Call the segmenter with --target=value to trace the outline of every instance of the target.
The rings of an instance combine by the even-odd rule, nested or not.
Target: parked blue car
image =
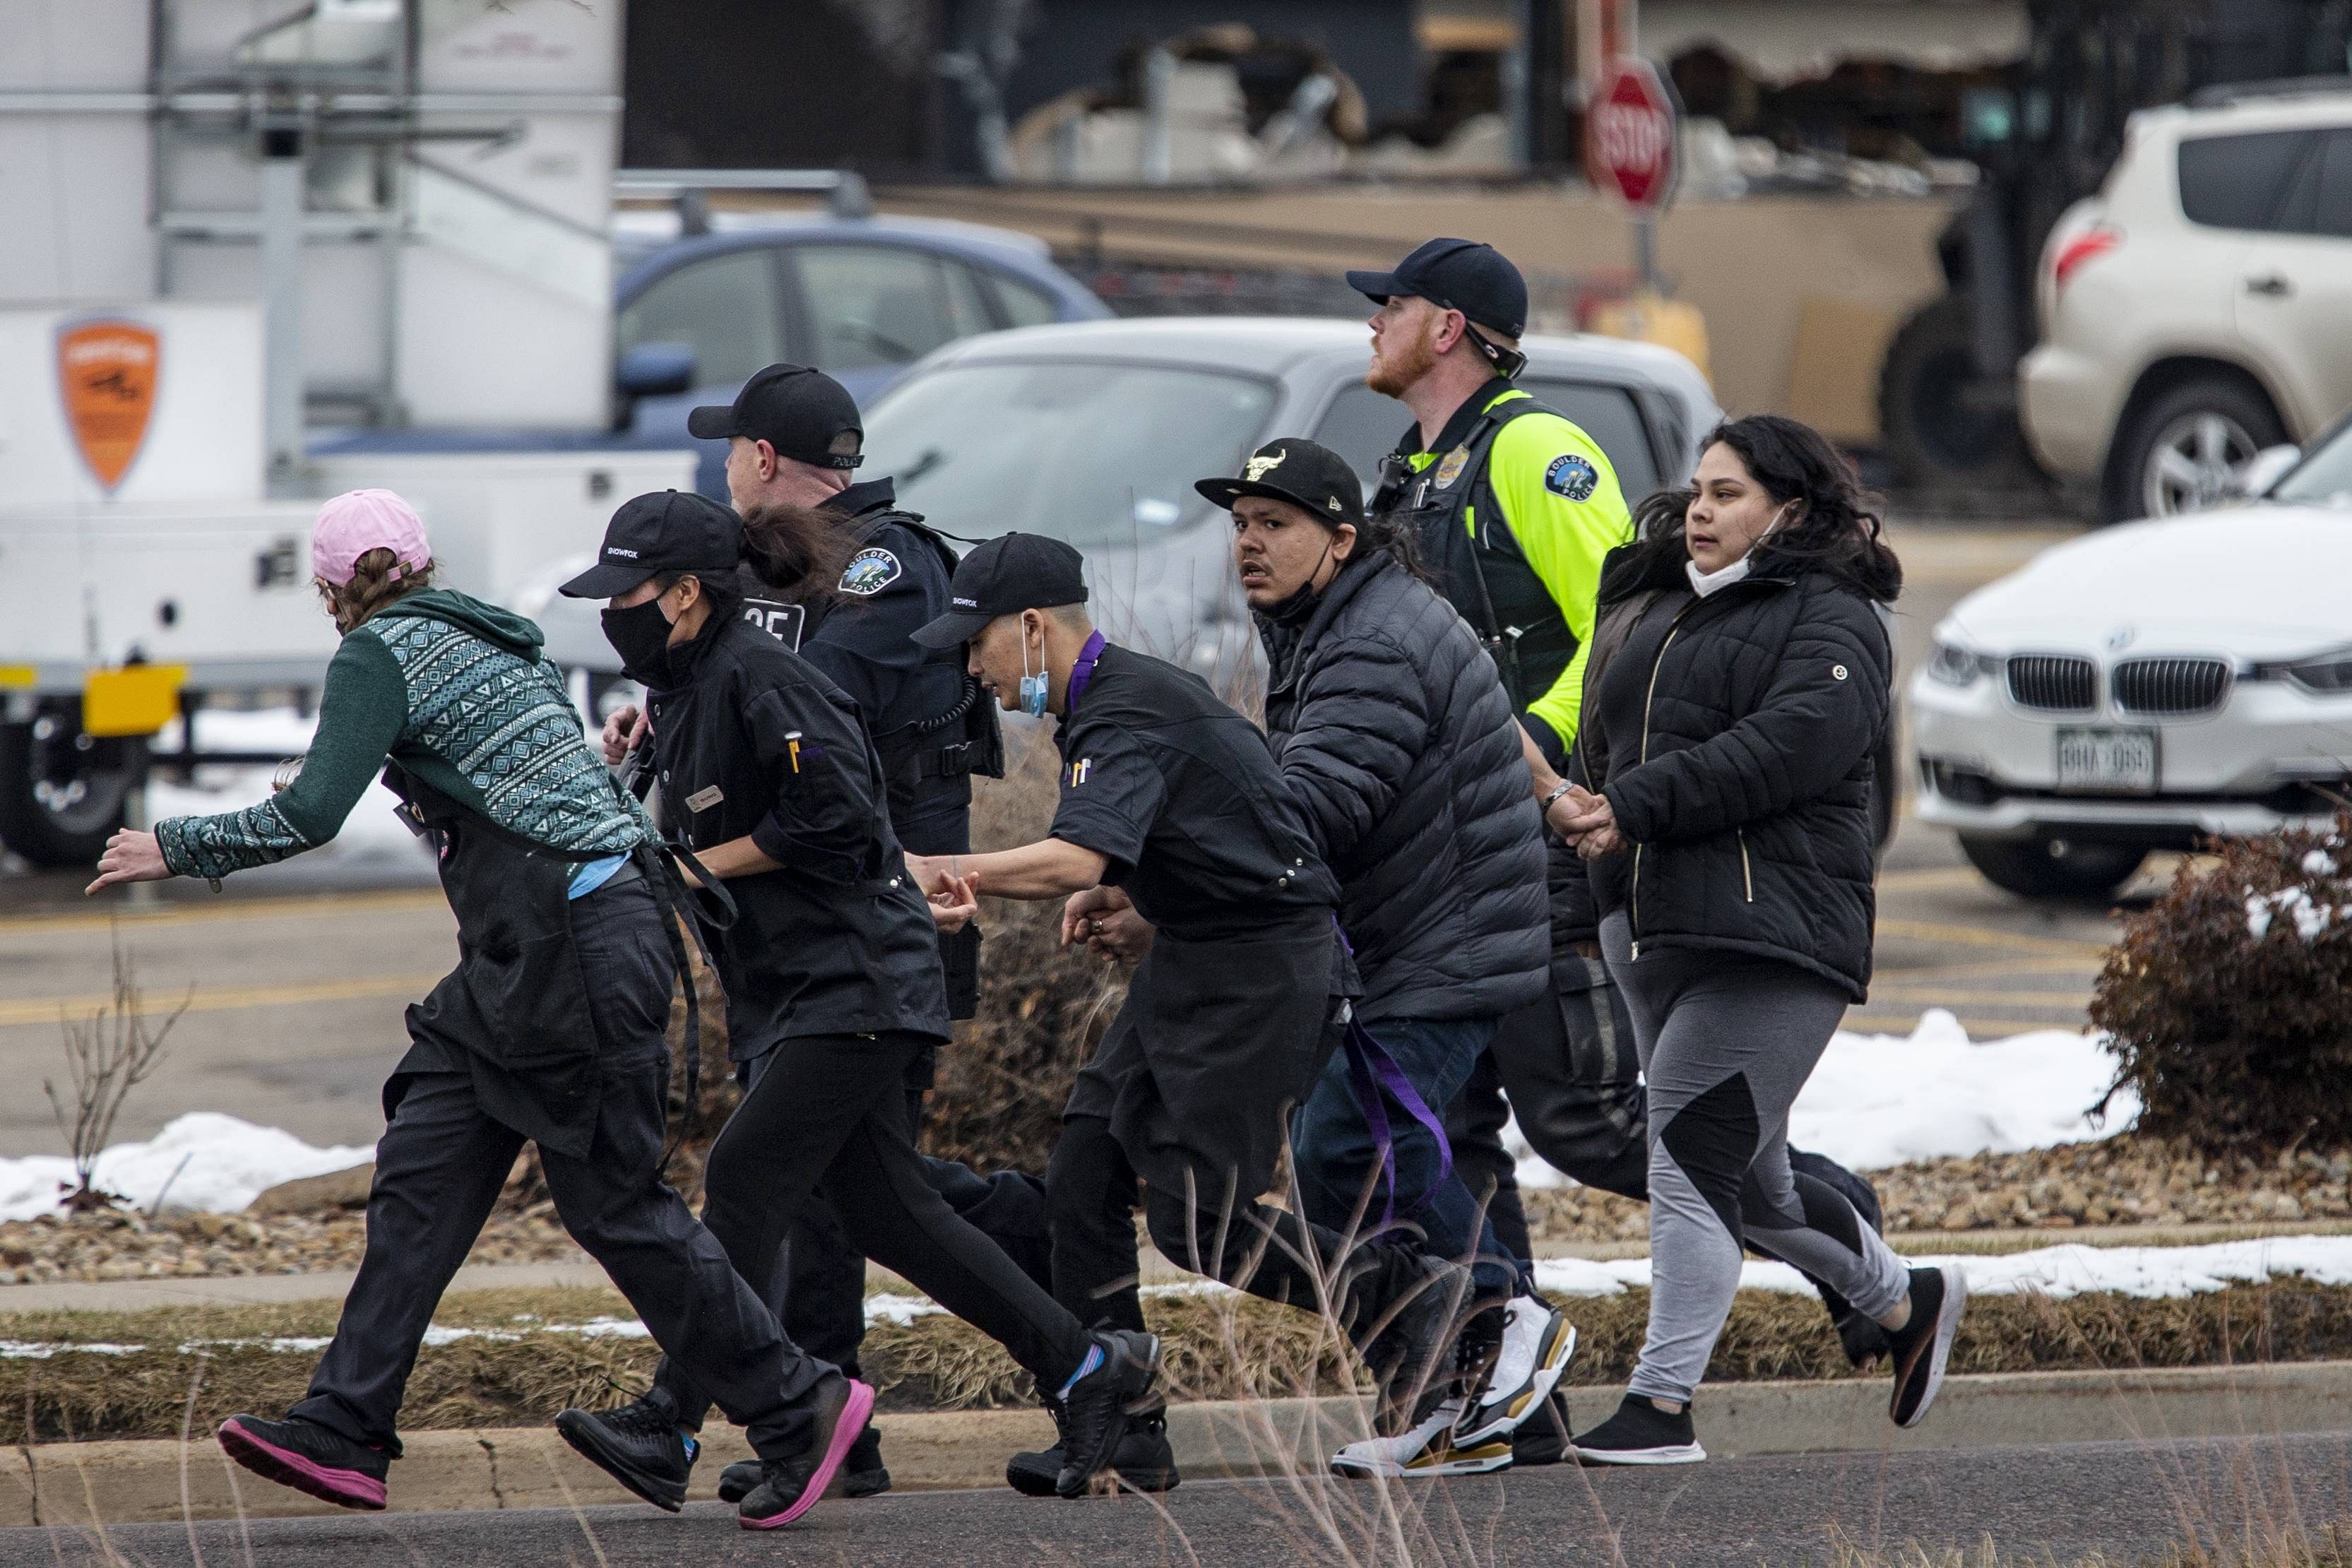
[[[315,439],[313,452],[698,447],[697,487],[723,500],[725,443],[694,440],[686,431],[687,412],[697,405],[730,402],[752,371],[778,360],[814,365],[836,376],[864,407],[922,357],[949,342],[1003,328],[1104,319],[1111,312],[1081,284],[1052,263],[1043,243],[1015,232],[948,221],[812,215],[721,215],[716,231],[686,238],[616,240],[614,427],[604,431],[353,430]]]

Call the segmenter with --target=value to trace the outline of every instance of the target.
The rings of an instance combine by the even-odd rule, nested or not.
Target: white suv
[[[2099,195],[2074,205],[2053,228],[2038,269],[2038,301],[2044,339],[2021,366],[2021,421],[2038,457],[2058,477],[2096,482],[2103,521],[2195,510],[2232,496],[2233,472],[2263,447],[2305,440],[2352,405],[2352,86],[2293,82],[2221,90],[2132,117],[2122,153]]]

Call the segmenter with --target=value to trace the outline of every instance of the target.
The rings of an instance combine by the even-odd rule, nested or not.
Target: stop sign
[[[1663,208],[1672,194],[1676,165],[1675,104],[1670,90],[1647,60],[1623,57],[1612,65],[1590,100],[1586,119],[1586,162],[1588,176],[1596,185],[1612,189],[1633,207],[1654,211]]]

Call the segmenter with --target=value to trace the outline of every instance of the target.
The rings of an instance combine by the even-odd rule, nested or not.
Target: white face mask
[[[1712,573],[1703,572],[1693,560],[1685,560],[1686,575],[1695,592],[1702,600],[1749,575],[1751,557],[1783,523],[1793,502],[1783,506],[1747,553],[1738,559]]]
[[[1685,564],[1687,577],[1695,592],[1703,599],[1720,590],[1744,579],[1748,575],[1750,568],[1749,556],[1743,557],[1712,573],[1702,572],[1694,561],[1686,560]]]

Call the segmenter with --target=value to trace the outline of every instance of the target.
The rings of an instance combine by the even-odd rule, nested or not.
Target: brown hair
[[[766,503],[755,506],[744,516],[742,537],[743,562],[763,584],[794,602],[812,605],[839,598],[839,584],[853,552],[844,517],[835,510],[782,503]]]
[[[319,582],[319,591],[339,630],[347,635],[398,599],[430,586],[436,564],[429,561],[415,570],[401,572],[395,552],[379,546],[358,556],[351,581],[340,585]]]

